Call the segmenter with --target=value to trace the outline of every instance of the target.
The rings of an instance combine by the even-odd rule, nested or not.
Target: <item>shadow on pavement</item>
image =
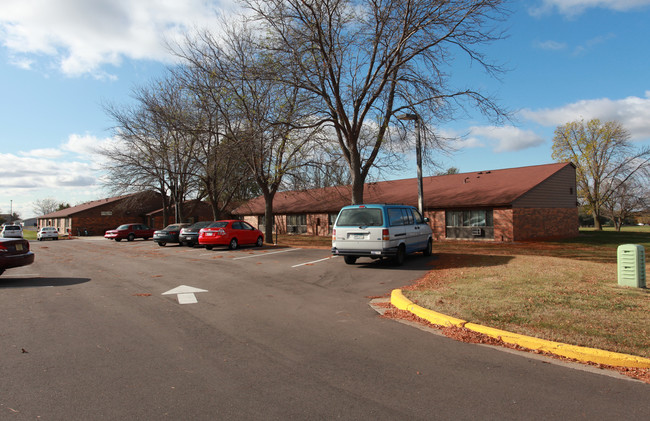
[[[10,275],[4,275],[0,280],[0,289],[11,288],[45,287],[55,287],[68,286],[80,284],[90,281],[90,278],[62,278],[40,277],[29,278],[19,277],[13,277]]]

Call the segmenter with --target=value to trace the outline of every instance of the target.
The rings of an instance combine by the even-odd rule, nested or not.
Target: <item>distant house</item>
[[[553,164],[427,177],[423,180],[424,215],[429,218],[436,240],[463,239],[502,241],[515,241],[548,238],[569,237],[578,235],[578,213],[576,183],[576,167],[571,163],[557,163]],[[301,191],[278,192],[274,201],[275,225],[279,233],[329,235],[340,207],[350,204],[351,186],[344,186]],[[366,203],[396,203],[417,206],[417,178],[365,184],[364,198]],[[264,199],[260,196],[236,208],[234,214],[263,229],[266,222],[264,218]]]
[[[147,213],[160,208],[161,204],[161,198],[159,194],[152,192],[142,192],[93,201],[37,217],[39,228],[45,226],[55,226],[61,234],[69,232],[73,235],[103,235],[106,230],[113,229],[124,223],[140,223],[147,224]]]
[[[20,222],[18,223],[24,227],[27,228],[31,227],[32,228],[36,227],[37,223],[37,218],[30,218],[22,220],[13,222],[16,223]]]

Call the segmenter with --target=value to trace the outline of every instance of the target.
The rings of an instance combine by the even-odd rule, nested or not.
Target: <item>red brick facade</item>
[[[66,209],[42,216],[37,218],[39,227],[50,226],[56,227],[61,234],[69,233],[74,236],[81,235],[103,235],[106,230],[113,229],[124,223],[138,223],[147,224],[146,213],[159,208],[161,204],[161,199],[159,195],[151,193],[142,193],[135,195],[131,195],[118,198],[104,199]]]
[[[577,236],[579,232],[578,209],[577,208],[515,208],[512,226],[515,232],[514,239],[516,241],[551,238],[561,238]]]
[[[501,241],[505,242],[574,236],[578,235],[578,211],[576,181],[576,167],[571,163],[556,163],[544,165],[427,177],[423,181],[424,216],[429,218],[435,240],[460,239],[484,241]],[[350,186],[338,186],[319,189],[279,192],[276,196],[273,204],[279,233],[293,232],[324,236],[331,232],[330,219],[344,206],[348,204],[351,193]],[[417,203],[417,179],[405,179],[366,184],[364,192],[365,203],[397,203],[413,205]],[[257,226],[265,208],[264,198],[260,195],[232,211]]]

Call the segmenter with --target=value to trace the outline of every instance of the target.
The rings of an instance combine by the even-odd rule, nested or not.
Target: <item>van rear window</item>
[[[383,219],[382,210],[378,208],[351,208],[342,210],[336,223],[337,226],[383,226]]]

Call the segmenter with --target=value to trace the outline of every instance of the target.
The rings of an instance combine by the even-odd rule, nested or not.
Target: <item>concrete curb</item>
[[[509,332],[472,323],[424,308],[413,303],[403,295],[401,289],[396,289],[391,292],[391,304],[401,310],[408,311],[434,324],[446,327],[456,326],[461,327],[499,339],[506,343],[517,345],[530,349],[548,352],[557,355],[574,359],[583,362],[589,362],[621,367],[650,368],[650,359],[631,355],[555,342]]]

